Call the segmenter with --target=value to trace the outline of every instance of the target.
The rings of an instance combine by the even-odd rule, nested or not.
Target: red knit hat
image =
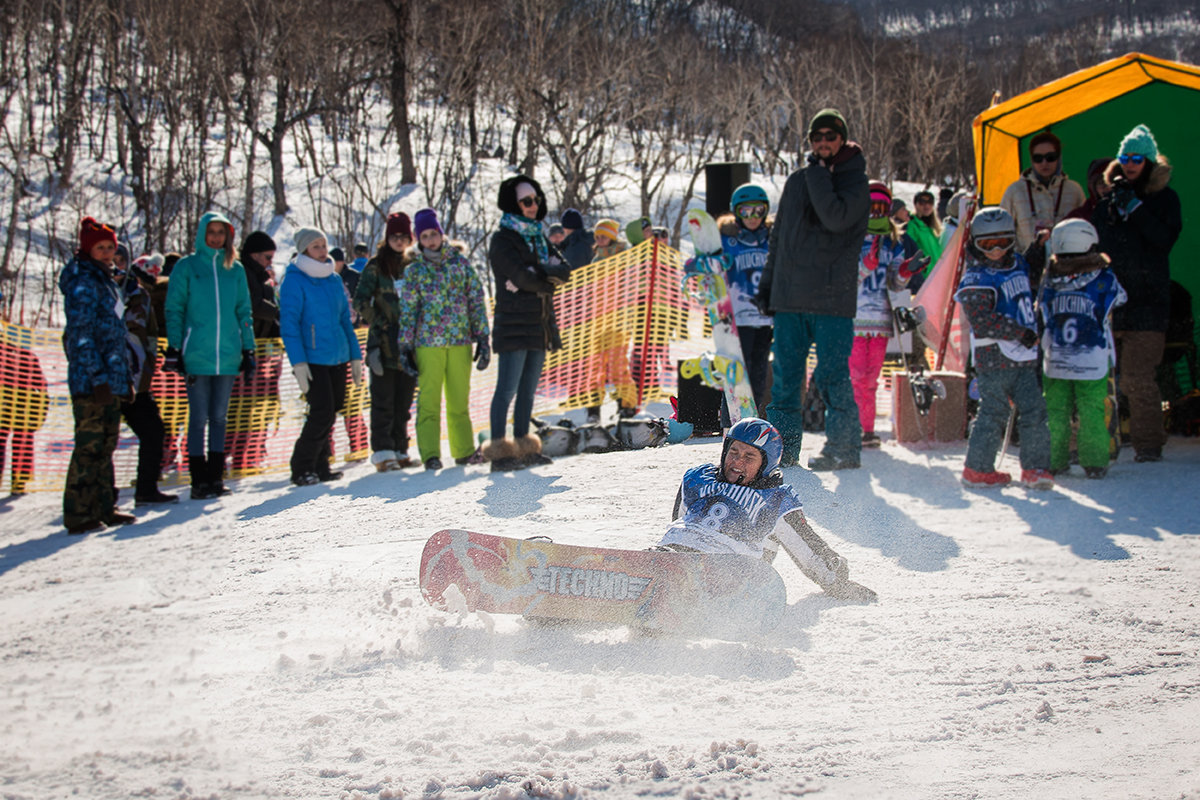
[[[385,237],[389,238],[393,235],[398,233],[406,236],[411,240],[413,236],[410,219],[407,214],[401,212],[390,214],[387,220]]]
[[[92,248],[98,243],[109,241],[115,246],[117,242],[117,237],[113,228],[99,223],[94,218],[86,217],[81,220],[80,227],[80,252],[90,256]]]

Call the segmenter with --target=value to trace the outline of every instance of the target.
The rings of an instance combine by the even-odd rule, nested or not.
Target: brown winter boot
[[[500,440],[489,440],[483,444],[480,450],[483,457],[491,463],[491,472],[508,472],[523,469],[525,465],[520,458],[517,444],[513,439],[504,438]]]
[[[525,466],[549,465],[553,463],[549,457],[542,455],[542,443],[540,438],[537,434],[531,433],[517,440],[517,445],[520,459]]]

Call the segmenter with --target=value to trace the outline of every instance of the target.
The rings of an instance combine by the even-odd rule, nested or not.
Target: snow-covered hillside
[[[1053,491],[966,492],[958,483],[966,444],[867,450],[861,470],[819,475],[797,467],[788,470],[818,531],[851,562],[852,576],[880,592],[875,606],[847,605],[826,598],[788,563],[779,563],[790,605],[779,628],[752,643],[642,638],[625,629],[543,629],[515,617],[447,614],[426,606],[416,587],[418,553],[429,534],[447,526],[633,549],[651,545],[664,529],[679,478],[687,467],[719,457],[715,438],[639,452],[564,458],[547,467],[494,477],[481,467],[382,475],[361,464],[330,486],[293,488],[282,478],[241,480],[226,499],[145,513],[132,526],[82,538],[62,533],[58,497],[44,494],[3,501],[0,528],[0,795],[6,798],[475,798],[582,797],[1079,798],[1200,798],[1200,613],[1195,606],[1200,565],[1200,514],[1192,491],[1200,479],[1200,441],[1175,438],[1161,464],[1134,464],[1126,451],[1105,480],[1065,477]],[[808,435],[801,463],[820,449],[822,436]]]

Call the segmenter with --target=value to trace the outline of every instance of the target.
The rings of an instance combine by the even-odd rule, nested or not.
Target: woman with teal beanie
[[[234,227],[222,213],[210,212],[202,216],[196,232],[193,252],[177,262],[171,275],[164,308],[168,343],[163,368],[186,376],[189,414],[187,442],[192,499],[208,499],[228,493],[222,481],[225,463],[226,416],[234,380],[239,373],[251,374],[255,368],[251,302],[244,269],[234,256]],[[208,435],[207,457],[205,453],[205,430]]]

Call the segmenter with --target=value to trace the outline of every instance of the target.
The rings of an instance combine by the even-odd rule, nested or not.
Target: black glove
[[[762,315],[769,316],[775,315],[770,309],[770,293],[769,288],[760,288],[758,292],[752,299],[752,302],[756,308]]]
[[[1020,344],[1026,347],[1031,348],[1035,347],[1039,341],[1039,337],[1036,331],[1029,329],[1024,329],[1019,339]]]
[[[244,379],[248,380],[252,378],[257,368],[257,364],[253,350],[243,350],[239,371]]]
[[[163,370],[166,372],[173,372],[183,376],[187,375],[181,355],[178,350],[172,347],[168,347],[165,352],[163,359]]]
[[[561,262],[557,264],[550,264],[543,266],[549,282],[556,286],[563,285],[569,279],[571,271],[571,267]]]
[[[400,351],[398,358],[398,363],[401,370],[407,374],[415,378],[419,376],[419,370],[415,358],[414,352],[410,349],[405,349]]]
[[[485,370],[490,363],[491,353],[490,345],[486,336],[481,336],[476,339],[476,346],[473,359],[476,365],[476,369],[480,371]]]

